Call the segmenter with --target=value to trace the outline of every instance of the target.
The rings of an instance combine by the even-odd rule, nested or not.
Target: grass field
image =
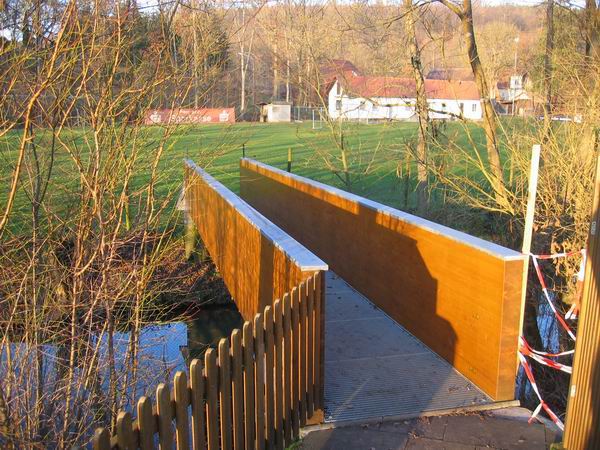
[[[173,142],[161,164],[161,174],[163,179],[159,188],[162,195],[166,195],[181,182],[182,158],[189,158],[207,166],[209,172],[233,191],[237,192],[239,183],[239,159],[242,155],[242,145],[245,145],[246,156],[283,169],[287,167],[288,149],[292,149],[292,172],[344,189],[344,184],[326,164],[325,158],[329,158],[336,167],[340,169],[339,151],[334,141],[333,133],[328,129],[312,130],[312,123],[286,124],[273,124],[245,123],[227,127],[211,126],[181,128],[173,138]],[[397,175],[398,163],[406,157],[406,144],[415,140],[417,131],[415,123],[393,123],[376,125],[356,124],[347,124],[344,133],[345,148],[348,149],[353,192],[394,207],[405,208],[403,194],[403,182]],[[456,135],[467,146],[463,125],[449,123],[447,133]],[[470,127],[476,142],[483,149],[483,135],[481,129]],[[415,181],[414,177],[416,165],[412,162],[411,169],[410,191],[414,188]],[[415,206],[413,195],[409,195],[407,208],[411,209]]]
[[[234,191],[238,189],[239,162],[244,144],[247,156],[284,169],[287,164],[288,148],[293,150],[293,172],[342,188],[345,184],[327,167],[326,158],[341,168],[333,134],[328,128],[313,130],[311,121],[306,123],[277,124],[241,123],[229,126],[209,125],[180,127],[171,136],[159,165],[159,178],[156,188],[156,196],[163,198],[167,196],[175,197],[182,183],[183,158],[189,158],[206,167],[210,173]],[[344,124],[344,143],[348,150],[353,192],[397,208],[412,210],[414,206],[414,162],[409,182],[398,177],[397,166],[406,157],[406,146],[416,138],[416,123],[391,123],[374,125],[358,124]],[[48,201],[61,207],[66,215],[76,206],[80,180],[72,159],[64,149],[59,146],[54,163],[52,181],[48,189]],[[137,142],[144,147],[136,166],[132,192],[144,185],[150,175],[149,165],[162,131],[157,127],[146,127]],[[0,139],[0,208],[5,205],[9,182],[17,152],[19,133],[15,132]],[[11,229],[18,234],[27,229],[30,204],[22,188],[17,198]],[[70,129],[63,135],[66,143],[79,151],[85,161],[86,140],[90,138],[82,129]],[[453,136],[454,141],[468,146],[464,125],[449,123],[445,134]],[[483,149],[483,133],[477,126],[468,126],[476,145]],[[39,150],[41,154],[50,137],[38,136]],[[25,186],[29,183],[27,170],[21,179]],[[435,204],[436,192],[431,195]],[[408,196],[403,192],[408,187]]]

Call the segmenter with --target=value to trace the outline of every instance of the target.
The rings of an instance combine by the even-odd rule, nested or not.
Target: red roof
[[[362,72],[351,62],[347,60],[338,60],[334,59],[321,66],[320,71],[324,79],[329,80],[337,76],[343,75],[350,76],[362,76]]]
[[[449,99],[472,100],[480,100],[479,92],[476,83],[472,81],[456,80],[458,81],[440,80],[430,80],[426,79],[425,82],[427,97],[437,99]]]
[[[349,94],[365,98],[375,98],[379,97],[392,98],[416,98],[416,93],[415,80],[410,78],[384,77],[378,76],[360,76],[340,81]],[[426,97],[432,99],[446,99],[477,100],[481,99],[475,82],[471,81],[456,81],[425,79]]]

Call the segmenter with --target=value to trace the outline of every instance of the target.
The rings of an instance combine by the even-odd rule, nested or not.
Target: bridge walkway
[[[333,272],[329,272],[326,282],[325,347],[325,422],[361,421],[386,417],[410,418],[451,410],[484,409],[492,404],[492,400],[444,360],[437,355]]]

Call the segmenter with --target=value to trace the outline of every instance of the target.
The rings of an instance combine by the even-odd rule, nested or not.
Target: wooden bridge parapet
[[[223,279],[240,312],[245,320],[252,320],[255,314],[261,312],[269,305],[316,272],[328,269],[327,265],[286,233],[263,216],[206,172],[187,159],[185,166],[185,184],[184,193],[187,210],[200,234],[204,245],[218,268]]]
[[[240,161],[240,194],[243,199],[329,264],[330,268],[448,362],[496,401],[513,400],[516,373],[523,270],[525,257],[517,252],[327,185],[245,158]]]

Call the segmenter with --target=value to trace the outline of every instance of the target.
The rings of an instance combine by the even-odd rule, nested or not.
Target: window
[[[336,109],[337,111],[341,111],[342,107],[342,100],[336,100]]]
[[[477,103],[473,103],[472,106],[472,112],[477,112]]]
[[[341,83],[340,85],[339,81],[336,81],[336,95],[341,95]]]
[[[523,80],[521,76],[511,76],[510,79],[510,88],[516,90],[522,89],[523,85]]]

